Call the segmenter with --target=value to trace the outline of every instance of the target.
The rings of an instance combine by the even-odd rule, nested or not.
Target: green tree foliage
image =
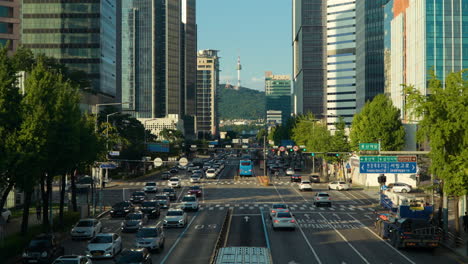
[[[246,88],[240,88],[240,90],[226,89],[225,90],[224,85],[220,85],[218,91],[218,102],[219,118],[223,120],[240,119],[248,119],[252,120],[263,119],[265,118],[265,93],[258,91]]]
[[[309,152],[326,152],[331,149],[332,141],[332,137],[326,126],[323,122],[319,121],[315,118],[313,114],[309,113],[309,114],[300,115],[296,117],[296,122],[295,126],[291,129],[291,139],[293,139],[297,145],[305,145]]]
[[[461,196],[467,194],[468,188],[468,81],[466,77],[467,70],[449,74],[446,78],[445,85],[433,75],[429,83],[429,87],[430,95],[421,94],[419,90],[412,86],[408,86],[404,89],[408,95],[407,100],[407,105],[410,110],[412,116],[420,120],[418,127],[418,138],[420,142],[425,142],[429,141],[431,164],[430,170],[442,180],[444,184],[444,191],[451,195]]]
[[[389,151],[395,150],[399,150],[404,146],[405,140],[405,131],[400,119],[400,110],[393,106],[391,100],[381,93],[375,97],[371,102],[367,102],[361,112],[355,115],[352,123],[350,135],[352,149],[357,149],[360,142],[361,143],[369,143],[381,141],[381,149]]]
[[[335,127],[336,129],[334,135],[332,136],[331,143],[331,151],[334,152],[349,152],[351,149],[347,134],[346,133],[346,125],[343,118],[341,117],[337,123],[335,123]]]
[[[264,137],[264,136],[268,136],[267,130],[265,128],[261,128],[263,129],[260,129],[256,136],[257,142],[261,142],[263,145]]]

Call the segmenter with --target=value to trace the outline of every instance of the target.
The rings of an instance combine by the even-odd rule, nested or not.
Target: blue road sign
[[[403,174],[416,173],[417,169],[417,163],[415,162],[360,162],[360,173],[388,173]]]
[[[101,163],[99,167],[103,169],[116,169],[117,167],[117,165],[113,163],[103,163],[102,165]]]

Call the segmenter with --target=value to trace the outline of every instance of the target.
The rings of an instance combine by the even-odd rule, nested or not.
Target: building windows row
[[[346,25],[333,27],[329,27],[328,30],[344,29],[347,28],[355,28],[356,25],[354,24],[350,25]]]
[[[357,100],[355,99],[338,99],[336,100],[327,100],[328,103],[339,102],[354,102]]]
[[[337,53],[339,54],[328,55],[328,57],[339,57],[348,56],[352,56],[356,54],[353,53]]]
[[[345,69],[340,69],[332,70],[328,70],[328,72],[338,72],[353,71],[357,69],[355,68],[347,68]]]
[[[327,8],[335,7],[339,6],[343,6],[348,5],[355,4],[355,1],[351,1],[351,2],[342,3],[327,5]]]
[[[343,14],[348,13],[355,12],[355,9],[351,9],[349,10],[338,11],[327,13],[327,15]]]
[[[355,79],[355,76],[341,76],[337,77],[327,78],[327,80],[335,80],[350,79]]]
[[[355,107],[338,107],[340,108],[336,107],[331,107],[333,108],[327,108],[327,110],[354,110],[357,108]]]
[[[30,13],[32,14],[23,14],[23,18],[71,18],[97,18],[101,17],[99,13],[54,13],[44,14],[38,13],[40,14],[36,14]]]
[[[327,43],[327,45],[336,45],[349,43],[353,43],[356,41],[354,40],[343,40],[345,41],[340,41]]]
[[[354,83],[350,84],[338,84],[332,85],[328,85],[326,86],[332,88],[341,87],[345,87],[356,86],[356,84]]]
[[[355,32],[349,32],[347,33],[342,33],[331,35],[326,36],[328,37],[337,37],[346,36],[355,35]]]
[[[355,17],[350,17],[346,18],[342,18],[338,19],[327,20],[327,23],[333,22],[346,21],[350,21],[355,19]]]

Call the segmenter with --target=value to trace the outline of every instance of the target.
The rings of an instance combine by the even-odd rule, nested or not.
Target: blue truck
[[[431,220],[433,213],[433,206],[421,202],[413,201],[404,205],[395,205],[391,199],[386,194],[381,194],[380,203],[384,210],[376,212],[375,228],[378,235],[384,239],[388,239],[391,245],[398,249],[409,248],[426,248],[433,249],[439,247],[442,234],[442,230],[433,224]]]

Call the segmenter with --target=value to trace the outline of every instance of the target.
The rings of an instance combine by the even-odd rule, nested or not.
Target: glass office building
[[[389,0],[362,0],[356,2],[356,103],[357,113],[364,106],[365,102],[370,101],[378,94],[384,93],[384,4]]]
[[[285,124],[291,115],[291,80],[289,75],[273,75],[272,72],[266,72],[265,75],[265,110],[267,113],[272,110],[281,111],[281,123]]]
[[[114,1],[104,0],[84,0],[80,1],[68,0],[54,1],[32,0],[24,0],[21,9],[22,30],[21,41],[24,46],[31,49],[36,54],[43,54],[55,58],[72,70],[85,72],[90,80],[93,89],[101,93],[111,96],[116,96],[116,5]]]
[[[292,41],[293,51],[293,96],[292,101],[294,114],[308,113],[312,113],[318,118],[324,118],[324,94],[326,74],[325,50],[326,18],[326,1],[320,0],[293,0],[293,19],[292,23],[293,27],[293,37]]]
[[[5,46],[9,43],[9,50],[15,51],[18,46],[20,38],[19,29],[20,31],[20,21],[19,17],[20,5],[21,0],[11,0],[9,1],[0,1],[0,45]]]

